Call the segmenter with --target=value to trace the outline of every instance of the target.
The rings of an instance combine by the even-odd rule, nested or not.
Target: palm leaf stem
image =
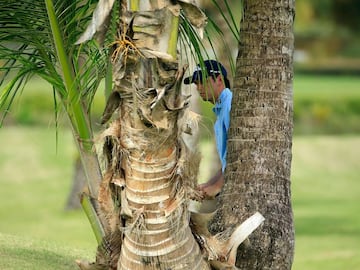
[[[73,73],[73,69],[69,62],[65,48],[55,12],[52,0],[45,0],[46,6],[53,35],[55,45],[64,80],[65,84],[68,94],[68,100],[66,100],[65,105],[69,107],[69,114],[71,122],[74,123],[74,127],[79,135],[82,141],[82,145],[85,151],[92,151],[92,143],[90,142],[91,136],[91,132],[82,107],[79,101],[79,93],[76,88],[74,84],[75,77]]]
[[[65,85],[68,95],[62,99],[65,108],[71,121],[74,135],[76,139],[85,173],[88,183],[88,187],[91,197],[97,198],[99,184],[102,178],[99,163],[96,154],[93,153],[93,142],[92,133],[85,109],[83,108],[76,78],[74,74],[74,68],[70,63],[65,49],[62,35],[60,29],[52,0],[45,0],[47,11],[58,58],[60,64]],[[105,234],[103,221],[99,217],[96,210],[96,206],[87,199],[86,195],[81,202],[83,208],[89,220],[96,238],[99,244]]]
[[[79,137],[78,139],[81,152],[91,153],[93,149],[93,145],[91,128],[84,109],[80,100],[80,95],[75,83],[75,77],[73,71],[73,67],[70,65],[64,45],[63,40],[52,0],[45,0],[47,11],[57,53],[63,76],[68,95],[66,100],[64,98],[63,102],[67,111],[75,133]],[[91,178],[88,178],[89,189],[92,196],[96,197],[99,183],[101,179],[101,174],[96,172],[95,175],[91,173]],[[95,176],[99,179],[94,179]],[[90,173],[86,170],[88,175]]]
[[[105,235],[104,227],[102,226],[102,222],[100,219],[99,215],[96,210],[94,206],[95,202],[93,200],[88,194],[84,193],[82,193],[80,198],[80,202],[85,213],[88,218],[94,234],[98,244],[99,244],[103,241],[102,240]]]

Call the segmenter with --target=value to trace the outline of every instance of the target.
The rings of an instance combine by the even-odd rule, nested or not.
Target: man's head
[[[215,102],[224,88],[230,88],[230,84],[227,78],[227,72],[221,63],[214,60],[206,60],[203,65],[197,65],[192,76],[185,78],[184,81],[185,84],[189,84],[193,83],[196,84],[198,91],[200,95],[205,101],[209,101],[215,104]]]

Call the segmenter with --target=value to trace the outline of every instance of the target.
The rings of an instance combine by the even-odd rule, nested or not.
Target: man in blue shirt
[[[224,179],[223,175],[226,165],[227,143],[227,135],[230,123],[230,115],[232,95],[230,88],[230,84],[227,78],[227,72],[221,63],[214,60],[206,60],[202,66],[198,65],[195,70],[192,76],[184,79],[184,84],[189,84],[193,83],[196,84],[197,90],[204,101],[208,101],[214,104],[213,110],[216,116],[216,121],[214,125],[214,129],[217,149],[222,167],[219,171],[204,184],[199,185],[199,189],[203,192],[205,197],[213,197],[219,193],[224,183]]]

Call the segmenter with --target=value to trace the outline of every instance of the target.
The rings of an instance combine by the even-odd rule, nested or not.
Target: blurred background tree
[[[295,58],[297,65],[298,71],[307,71],[325,73],[349,73],[359,74],[360,66],[360,38],[358,34],[360,30],[360,21],[357,14],[360,12],[360,2],[353,0],[321,0],[317,1],[303,0],[297,0],[296,5],[295,36],[295,45],[296,49]]]
[[[296,71],[309,73],[316,72],[324,74],[328,73],[347,74],[360,74],[360,22],[358,15],[360,12],[360,2],[353,0],[320,0],[316,1],[306,0],[296,0],[296,6],[295,33],[295,51]],[[205,10],[219,27],[223,29],[227,27],[224,23],[223,16],[230,18],[224,3],[219,2],[217,7],[209,1],[200,0]],[[224,31],[224,38],[227,44],[236,55],[237,42],[231,31]],[[231,69],[231,64],[226,62],[226,56],[222,56],[222,44],[221,40],[214,40],[214,46],[218,48],[217,52],[220,59],[222,58],[227,68]],[[231,0],[229,3],[231,10],[241,10],[241,1]],[[241,13],[239,12],[234,13],[235,21],[239,21]],[[223,11],[223,13],[217,11],[220,7]]]

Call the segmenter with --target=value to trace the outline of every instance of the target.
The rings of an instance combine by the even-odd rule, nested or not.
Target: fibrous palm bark
[[[198,159],[195,152],[188,151],[181,139],[180,133],[184,131],[182,126],[178,125],[187,105],[187,98],[178,94],[182,78],[180,70],[176,79],[177,64],[155,58],[144,59],[140,54],[127,55],[126,65],[131,65],[134,69],[125,71],[124,76],[116,84],[115,89],[120,96],[119,119],[110,128],[114,133],[112,149],[116,149],[111,170],[113,170],[111,183],[116,186],[115,195],[121,195],[120,225],[124,235],[120,258],[117,269],[153,269],[155,265],[159,269],[208,269],[207,263],[203,260],[199,248],[191,232],[189,224],[189,214],[187,207],[191,183],[195,183],[196,172],[189,173],[185,171],[190,161],[194,162],[193,168],[197,168]],[[122,70],[124,64],[120,59],[116,63],[115,73]],[[159,84],[152,79],[158,78]]]

